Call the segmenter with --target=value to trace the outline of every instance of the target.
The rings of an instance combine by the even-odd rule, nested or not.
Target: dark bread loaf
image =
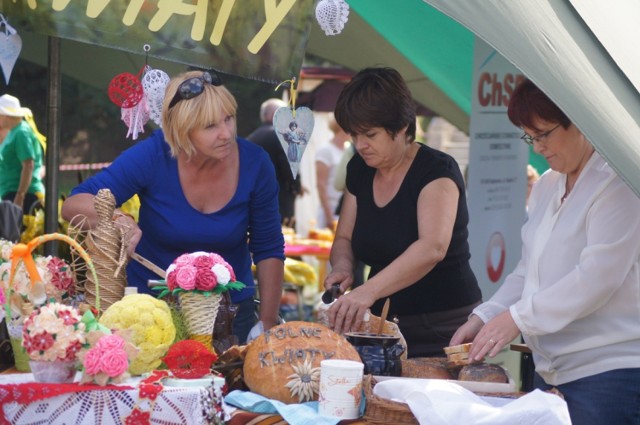
[[[463,367],[458,374],[458,380],[463,381],[493,382],[496,383],[508,383],[508,377],[505,370],[500,366],[495,364],[481,363],[474,364],[470,364]]]
[[[453,377],[446,365],[446,358],[410,358],[412,359],[402,360],[402,376],[404,377],[430,379],[453,379]]]

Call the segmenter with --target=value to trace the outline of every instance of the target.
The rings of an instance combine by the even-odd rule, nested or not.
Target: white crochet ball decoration
[[[316,7],[316,18],[321,28],[325,33],[327,35],[336,35],[341,33],[345,24],[348,20],[349,10],[349,5],[343,0],[320,0]]]
[[[149,114],[149,118],[159,126],[161,127],[162,104],[164,99],[166,87],[171,79],[163,70],[148,68],[141,81],[146,98]]]

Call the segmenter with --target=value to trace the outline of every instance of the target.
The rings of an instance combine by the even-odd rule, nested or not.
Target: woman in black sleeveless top
[[[390,68],[370,68],[359,72],[343,90],[337,102],[335,113],[336,120],[352,137],[357,153],[349,163],[347,170],[347,187],[330,259],[332,270],[324,282],[326,289],[339,282],[343,294],[353,283],[353,264],[356,258],[369,265],[371,270],[367,281],[339,298],[329,309],[329,322],[338,333],[358,329],[367,309],[379,316],[386,297],[391,298],[389,315],[397,317],[400,329],[407,342],[409,356],[444,356],[443,350],[460,324],[464,323],[472,310],[481,300],[481,292],[469,264],[468,219],[464,183],[458,164],[449,155],[415,142],[416,119],[415,105],[407,86],[398,72]]]

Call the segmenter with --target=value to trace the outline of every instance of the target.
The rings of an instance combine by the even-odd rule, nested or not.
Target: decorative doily
[[[22,48],[22,42],[21,38],[15,29],[8,22],[4,15],[0,14],[0,66],[4,75],[6,84],[8,85],[13,68],[18,58]]]
[[[148,67],[142,79],[142,84],[148,107],[149,117],[156,124],[161,127],[162,104],[165,94],[165,90],[170,80],[170,78],[165,71]]]
[[[320,0],[316,7],[316,18],[321,28],[327,36],[341,34],[345,24],[348,20],[349,10],[349,5],[343,0]]]
[[[121,118],[128,127],[127,137],[131,136],[133,140],[137,139],[140,133],[144,132],[144,126],[148,121],[150,117],[150,113],[147,102],[146,93],[145,93],[139,103],[130,108],[121,108]]]

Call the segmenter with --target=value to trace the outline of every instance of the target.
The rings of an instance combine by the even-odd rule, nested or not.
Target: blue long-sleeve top
[[[165,269],[181,254],[197,251],[215,252],[223,257],[233,267],[238,280],[248,285],[243,291],[231,291],[232,302],[236,303],[253,296],[255,292],[251,269],[252,259],[256,263],[268,258],[278,258],[284,260],[284,243],[278,209],[278,185],[273,166],[266,152],[260,147],[242,138],[237,139],[240,165],[238,187],[230,202],[217,212],[207,214],[199,212],[190,205],[184,194],[179,179],[177,161],[172,155],[161,130],[156,130],[151,136],[123,152],[110,166],[73,189],[71,195],[82,193],[96,194],[100,188],[110,188],[119,206],[137,193],[141,202],[138,225],[142,231],[142,237],[136,248],[137,253]],[[139,263],[132,261],[127,266],[128,285],[137,287],[139,292],[150,293],[147,282],[158,277]]]

